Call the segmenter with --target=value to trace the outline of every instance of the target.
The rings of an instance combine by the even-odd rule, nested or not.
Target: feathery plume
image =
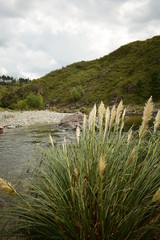
[[[128,166],[134,157],[136,150],[136,148],[134,147],[127,161],[128,164]]]
[[[110,121],[110,125],[109,123],[110,129],[115,119],[116,115],[116,109],[115,105],[114,105],[111,110]]]
[[[154,131],[155,133],[158,128],[160,124],[160,111],[159,109],[155,118],[154,125]]]
[[[152,202],[159,201],[160,201],[160,188],[159,188],[154,195],[152,199]]]
[[[143,123],[142,123],[139,129],[139,137],[141,138],[144,134],[146,132],[146,128]]]
[[[1,178],[0,179],[0,192],[6,195],[17,195],[17,194],[16,190],[12,187],[12,185]]]
[[[154,105],[152,101],[152,95],[147,102],[144,108],[142,120],[143,120],[144,124],[149,124],[147,123],[151,120],[153,111]]]
[[[54,144],[52,136],[49,134],[49,136],[50,142],[52,147],[54,147]]]
[[[119,125],[121,116],[122,115],[123,107],[123,101],[121,100],[117,108],[116,115],[116,121],[117,127]]]
[[[106,166],[105,157],[101,155],[99,162],[99,171],[101,179],[102,181],[104,172]]]
[[[148,127],[148,124],[152,117],[152,116],[154,105],[152,101],[152,96],[151,96],[145,105],[143,113],[142,122],[142,123],[139,129],[139,137],[141,138],[144,134]]]
[[[98,108],[98,113],[99,125],[101,125],[102,124],[105,112],[104,102],[103,104],[102,100]]]
[[[126,107],[123,111],[122,117],[122,121],[124,121],[125,116],[126,112]]]
[[[74,169],[74,173],[77,178],[78,176],[78,171],[76,167]]]
[[[104,139],[108,130],[110,118],[110,111],[109,107],[107,107],[105,115],[105,124],[104,135]]]
[[[64,136],[64,139],[62,143],[63,150],[65,153],[67,149],[66,144],[66,138]]]
[[[85,114],[84,115],[83,121],[83,125],[82,129],[85,131],[86,127],[87,118]]]
[[[131,127],[128,133],[127,144],[129,144],[132,136],[132,129]]]
[[[95,127],[96,111],[97,109],[96,108],[96,104],[95,104],[89,115],[89,121],[88,119],[89,123],[89,129],[91,129]]]
[[[80,130],[79,126],[77,126],[76,131],[76,136],[78,144],[79,144],[80,134]]]
[[[120,129],[120,137],[122,135],[122,131],[124,127],[124,122],[122,122]]]

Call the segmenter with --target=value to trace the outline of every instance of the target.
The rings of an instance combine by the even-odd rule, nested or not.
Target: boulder
[[[74,130],[78,127],[77,126],[81,127],[83,123],[83,117],[84,117],[82,113],[80,112],[76,112],[76,113],[68,115],[67,115],[60,121],[59,126],[67,130]]]
[[[3,133],[3,127],[0,123],[0,133]]]

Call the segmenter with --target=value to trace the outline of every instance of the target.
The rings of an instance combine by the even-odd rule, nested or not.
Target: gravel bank
[[[42,124],[47,123],[45,124],[55,123],[59,123],[62,118],[67,115],[70,115],[67,113],[62,113],[52,112],[48,110],[44,110],[46,111],[33,111],[15,112],[10,112],[6,111],[4,112],[0,112],[0,125],[1,125],[5,128],[11,128],[27,126],[35,124]]]

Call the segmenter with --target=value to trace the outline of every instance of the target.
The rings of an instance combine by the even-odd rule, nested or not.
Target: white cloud
[[[7,75],[7,70],[6,69],[2,67],[1,69],[0,67],[0,74],[3,75]]]
[[[149,8],[149,2],[148,0],[144,0],[138,1],[140,0],[136,0],[132,1],[128,1],[123,4],[119,11],[119,15],[121,16],[122,20],[126,21],[127,22],[138,21],[144,18],[148,14]]]

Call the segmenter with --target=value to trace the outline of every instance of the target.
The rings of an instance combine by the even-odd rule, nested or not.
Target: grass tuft
[[[95,105],[88,118],[85,115],[82,131],[78,128],[77,131],[77,139],[69,143],[64,139],[63,144],[54,146],[52,138],[50,137],[51,145],[50,149],[45,151],[45,155],[38,166],[30,180],[27,193],[18,193],[20,197],[15,198],[7,209],[3,214],[10,222],[8,231],[13,235],[22,234],[29,239],[56,239],[79,240],[152,240],[159,230],[160,224],[159,210],[160,206],[160,147],[160,137],[158,129],[148,128],[148,123],[152,115],[153,106],[151,97],[145,106],[142,125],[145,130],[145,134],[141,135],[138,131],[132,132],[131,128],[127,133],[123,131],[125,111],[122,107],[122,101],[116,110],[115,105],[111,110],[107,108],[105,116],[105,123],[96,125],[96,107]],[[102,117],[97,118],[102,122]]]

